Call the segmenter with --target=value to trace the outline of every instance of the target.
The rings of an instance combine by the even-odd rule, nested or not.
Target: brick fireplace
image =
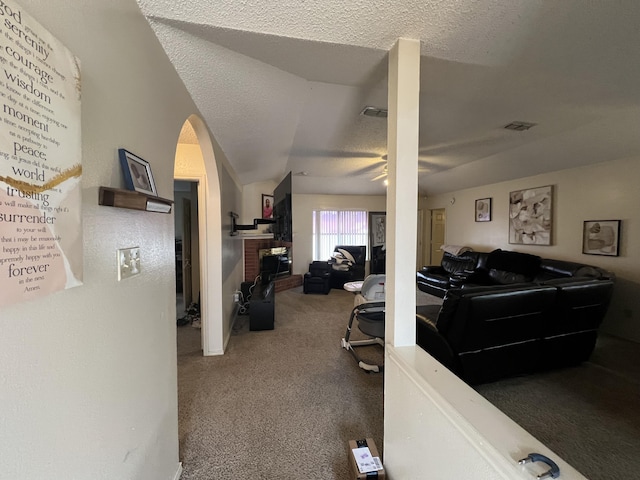
[[[271,238],[244,238],[243,243],[244,269],[244,281],[249,282],[253,282],[260,273],[259,250],[271,248],[287,246],[292,253],[292,242],[286,242],[275,240]],[[282,291],[302,285],[302,274],[281,277],[275,280],[275,284],[276,292]]]

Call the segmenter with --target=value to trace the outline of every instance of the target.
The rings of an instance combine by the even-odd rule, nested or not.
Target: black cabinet
[[[274,330],[275,300],[275,283],[271,282],[266,285],[256,285],[253,290],[250,300],[249,313],[249,323],[251,331],[262,330]]]

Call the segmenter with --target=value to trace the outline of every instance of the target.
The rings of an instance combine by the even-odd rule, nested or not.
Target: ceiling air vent
[[[525,122],[519,121],[515,121],[510,123],[504,127],[506,129],[518,131],[525,131],[531,128],[537,124],[535,123]]]
[[[361,111],[361,115],[369,116],[374,117],[386,118],[388,116],[388,112],[387,109],[370,106],[367,106]]]

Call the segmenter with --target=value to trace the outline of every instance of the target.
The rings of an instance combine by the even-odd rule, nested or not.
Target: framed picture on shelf
[[[491,221],[492,209],[492,204],[491,206],[492,198],[485,198],[481,199],[477,199],[475,202],[475,222],[487,222]]]
[[[553,217],[553,206],[552,185],[510,192],[509,197],[509,244],[551,245]]]
[[[262,194],[262,219],[273,219],[273,202],[274,198],[273,195]]]
[[[592,220],[590,221],[584,221],[583,228],[583,244],[582,253],[592,255],[619,256],[620,232],[621,220]]]
[[[118,150],[120,161],[124,176],[125,185],[128,190],[132,190],[150,195],[157,196],[157,192],[150,165],[147,161],[128,151],[122,148]]]

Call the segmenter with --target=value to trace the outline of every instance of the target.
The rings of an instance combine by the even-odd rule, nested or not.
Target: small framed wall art
[[[592,220],[590,221],[584,221],[583,230],[583,246],[582,253],[594,255],[619,256],[620,230],[621,220]]]
[[[386,242],[386,212],[369,212],[369,234],[370,248],[378,246],[384,246]]]
[[[486,222],[491,221],[492,207],[492,198],[484,198],[482,199],[477,199],[475,202],[475,222]]]
[[[273,219],[273,202],[274,198],[273,195],[262,194],[262,219]]]
[[[126,189],[133,190],[150,195],[157,196],[157,191],[149,163],[136,155],[122,148],[118,150],[121,166],[123,171]]]

